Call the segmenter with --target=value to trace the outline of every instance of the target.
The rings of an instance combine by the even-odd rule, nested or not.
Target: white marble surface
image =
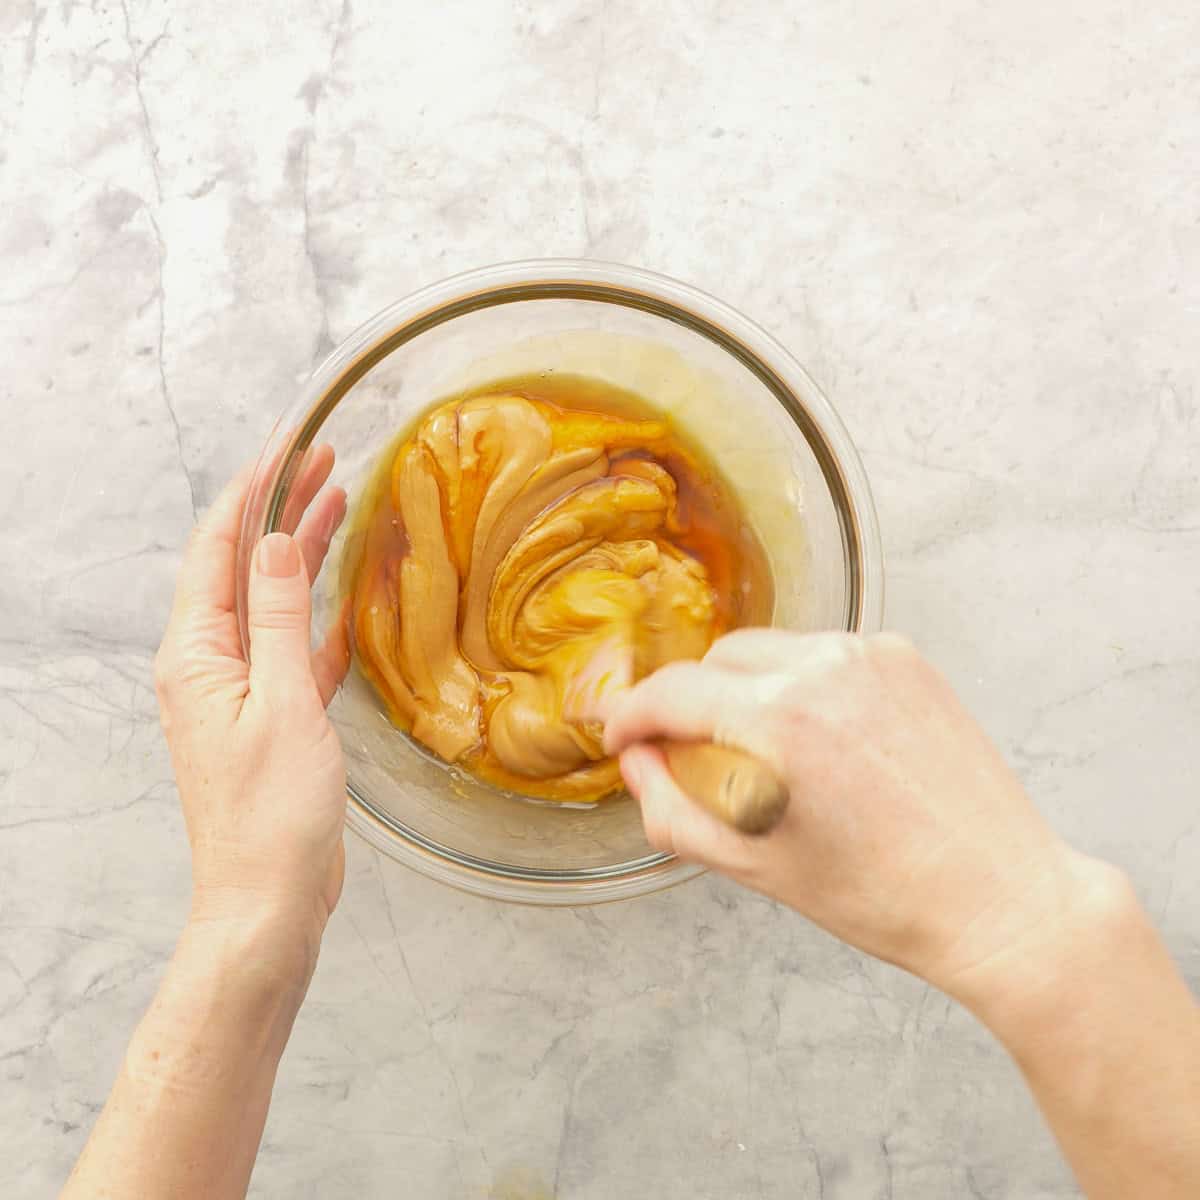
[[[1200,857],[1196,723],[1200,700],[1200,486],[1198,475],[1200,12],[1193,0],[878,2],[457,3],[12,0],[0,6],[0,413],[0,1172],[6,1197],[52,1195],[79,1149],[179,926],[188,893],[186,847],[148,676],[182,542],[195,512],[257,443],[316,357],[377,308],[419,284],[486,261],[555,254],[622,259],[675,274],[730,299],[790,344],[829,392],[861,446],[877,492],[889,561],[889,615],[952,675],[1061,831],[1127,867],[1193,983],[1200,979]],[[563,1197],[1056,1200],[1077,1194],[1013,1069],[970,1019],[913,980],[840,947],[789,914],[711,878],[636,904],[568,913],[497,907],[422,881],[354,843],[345,897],[283,1066],[252,1194],[262,1197]]]

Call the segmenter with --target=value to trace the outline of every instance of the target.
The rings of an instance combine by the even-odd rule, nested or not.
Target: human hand
[[[672,663],[615,699],[606,714],[605,749],[619,754],[623,774],[642,807],[647,837],[656,848],[707,865],[795,908],[836,936],[951,990],[988,961],[1008,953],[1043,922],[1074,901],[1087,860],[1069,850],[1040,817],[997,751],[960,704],[946,681],[902,638],[744,630],[718,640],[701,662]],[[744,748],[772,765],[791,790],[791,804],[779,826],[766,836],[746,836],[727,828],[682,795],[651,742],[660,738],[713,741]]]
[[[280,953],[300,952],[300,968],[311,972],[323,927],[341,892],[344,869],[345,772],[341,746],[324,710],[348,667],[349,655],[342,622],[317,654],[310,654],[310,581],[316,577],[347,506],[341,488],[323,489],[334,464],[330,446],[311,450],[280,531],[262,540],[255,553],[249,591],[250,660],[243,653],[236,612],[236,547],[252,474],[247,470],[224,490],[193,532],[179,576],[174,606],[156,661],[156,688],[192,850],[194,918],[205,921],[264,920],[283,923],[291,937],[279,938]]]

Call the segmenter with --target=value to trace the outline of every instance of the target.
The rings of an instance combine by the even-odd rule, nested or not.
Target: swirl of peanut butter
[[[617,765],[603,754],[598,727],[568,711],[571,687],[589,675],[602,686],[615,662],[628,680],[673,659],[700,657],[720,630],[713,586],[702,564],[671,540],[678,531],[676,479],[654,457],[669,430],[661,421],[558,408],[517,394],[494,394],[451,402],[434,409],[398,448],[391,466],[389,500],[404,543],[400,554],[374,554],[369,543],[358,569],[353,600],[354,634],[360,663],[386,703],[392,720],[441,757],[505,788],[556,799],[594,799],[619,786]]]

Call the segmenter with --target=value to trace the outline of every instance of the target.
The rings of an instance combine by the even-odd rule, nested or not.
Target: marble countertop
[[[766,325],[806,363],[850,425],[875,486],[889,563],[888,624],[908,632],[948,672],[1064,835],[1126,867],[1193,984],[1200,980],[1200,868],[1196,720],[1200,705],[1200,483],[1198,475],[1200,12],[1193,0],[983,3],[599,3],[276,3],[31,0],[0,7],[0,413],[0,1160],[6,1196],[52,1195],[80,1148],[183,918],[189,888],[186,845],[149,673],[187,528],[324,352],[365,317],[418,285],[487,261],[546,255],[588,256],[647,265],[714,291]],[[971,1018],[914,980],[838,945],[793,915],[711,877],[635,904],[543,912],[484,903],[415,877],[352,840],[346,891],[283,1067],[251,1194],[261,1197],[562,1197],[1059,1200],[1077,1193],[1015,1070]]]

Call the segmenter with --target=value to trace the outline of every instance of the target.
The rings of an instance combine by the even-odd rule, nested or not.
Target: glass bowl
[[[797,630],[875,631],[881,622],[884,577],[878,529],[867,478],[843,424],[808,374],[776,341],[735,310],[694,288],[643,270],[588,261],[550,260],[491,266],[432,285],[387,308],[354,332],[316,369],[302,395],[284,411],[265,447],[252,485],[239,548],[239,618],[246,645],[246,587],[252,551],[261,537],[281,527],[300,462],[310,445],[327,441],[337,453],[332,481],[346,488],[352,505],[390,440],[435,401],[479,383],[546,371],[592,376],[640,394],[665,411],[704,446],[732,484],[767,551],[775,586],[774,625]],[[648,847],[635,803],[625,795],[585,808],[538,802],[498,792],[434,758],[390,724],[369,684],[353,667],[328,710],[348,757],[348,826],[387,855],[433,878],[491,898],[542,904],[578,904],[636,896],[672,885],[700,871]],[[340,533],[314,586],[314,634],[340,619],[339,566],[345,536]]]

